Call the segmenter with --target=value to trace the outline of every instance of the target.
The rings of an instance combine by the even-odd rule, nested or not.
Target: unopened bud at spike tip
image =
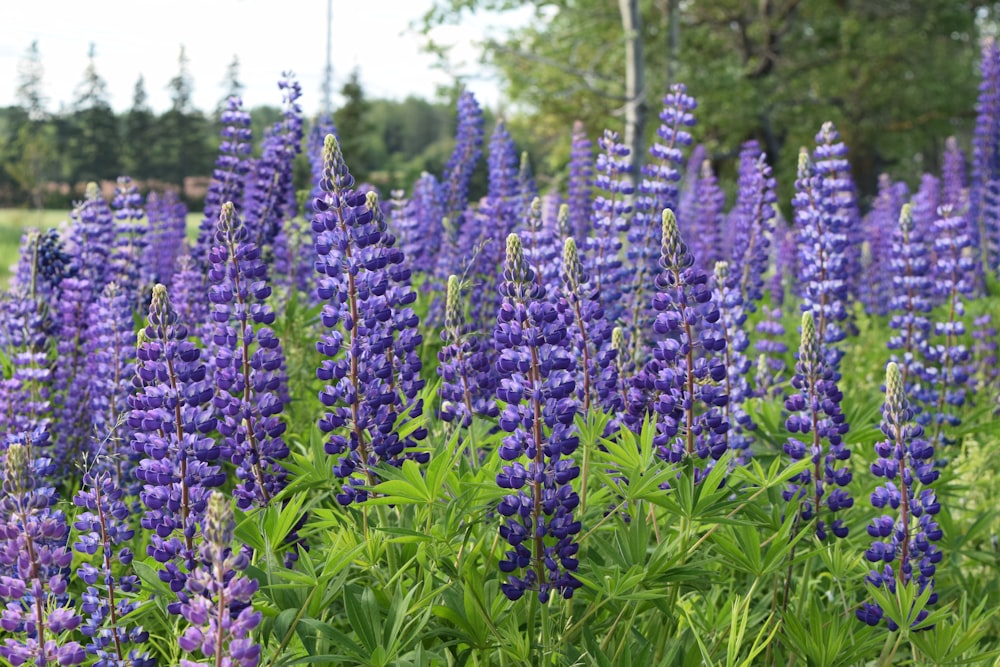
[[[907,233],[913,230],[913,206],[912,202],[906,202],[901,208],[899,219],[899,226],[901,231]]]

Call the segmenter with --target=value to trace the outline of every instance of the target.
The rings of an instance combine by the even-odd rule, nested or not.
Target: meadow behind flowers
[[[801,153],[793,201],[779,202],[767,157],[754,141],[742,146],[736,198],[731,204],[694,138],[698,103],[680,83],[666,92],[657,137],[639,170],[613,129],[594,136],[575,125],[565,191],[541,193],[502,121],[487,136],[480,107],[468,92],[460,96],[455,149],[442,174],[423,174],[409,192],[380,193],[354,179],[329,119],[304,125],[295,78],[283,78],[284,114],[254,151],[249,116],[233,97],[222,117],[222,145],[198,233],[186,233],[187,208],[170,192],[142,194],[123,176],[110,202],[91,186],[63,229],[28,231],[2,301],[0,409],[3,436],[0,508],[0,662],[13,665],[748,665],[993,664],[1000,652],[997,496],[1000,491],[997,338],[1000,235],[1000,51],[987,42],[972,155],[948,140],[941,174],[926,174],[915,191],[886,175],[871,209],[861,210],[850,174],[849,151],[830,122]],[[292,162],[305,149],[313,170],[313,191],[294,192]],[[469,181],[484,158],[490,175],[487,196],[470,202]]]

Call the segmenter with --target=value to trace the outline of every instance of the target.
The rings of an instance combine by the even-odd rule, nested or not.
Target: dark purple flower
[[[215,245],[209,254],[209,298],[212,306],[215,395],[212,400],[218,420],[218,430],[225,437],[221,455],[236,466],[238,482],[234,494],[241,509],[267,505],[272,497],[284,487],[286,473],[280,462],[290,453],[282,438],[286,424],[280,419],[284,406],[283,394],[287,394],[282,346],[271,326],[276,317],[267,300],[271,293],[265,264],[261,261],[259,248],[248,238],[249,232],[236,213],[232,202],[225,202],[221,209]]]
[[[324,176],[320,185],[325,195],[314,202],[315,215],[312,221],[319,279],[317,295],[324,304],[320,320],[330,330],[317,344],[318,351],[325,357],[317,371],[318,378],[327,384],[318,396],[327,410],[318,422],[321,430],[328,435],[325,451],[337,457],[333,472],[345,481],[337,500],[344,505],[364,501],[377,481],[376,465],[383,462],[398,466],[411,448],[426,436],[425,428],[407,429],[405,423],[422,417],[419,347],[418,319],[410,307],[417,296],[410,286],[410,272],[389,231],[374,191],[364,195],[353,189],[354,182],[335,139],[331,134],[326,139]],[[427,461],[427,452],[409,453],[418,461]],[[403,437],[396,428],[405,428],[410,435]]]
[[[0,569],[5,573],[0,579],[0,596],[7,604],[0,621],[5,638],[0,649],[0,656],[13,665],[78,665],[85,661],[85,652],[76,641],[61,642],[65,634],[79,627],[81,620],[67,600],[67,576],[73,557],[66,545],[69,531],[63,512],[54,508],[56,498],[53,488],[36,484],[50,464],[46,459],[36,459],[36,434],[22,433],[5,437],[3,485],[0,497]]]
[[[706,468],[698,471],[699,478],[725,453],[730,425],[724,414],[729,397],[724,388],[728,370],[721,357],[725,354],[726,340],[719,323],[720,311],[713,298],[707,274],[699,268],[679,232],[677,222],[671,210],[665,209],[662,215],[662,237],[660,267],[653,304],[658,313],[654,327],[657,337],[652,359],[646,364],[645,375],[653,390],[651,394],[656,420],[654,442],[663,458],[676,464],[686,455],[706,461]]]
[[[886,373],[886,397],[881,428],[884,439],[875,444],[876,460],[871,466],[872,474],[885,480],[872,495],[872,504],[878,509],[891,508],[898,511],[898,515],[881,514],[868,525],[868,534],[875,539],[864,555],[873,568],[865,581],[895,594],[897,584],[907,585],[913,582],[921,593],[929,587],[933,590],[936,565],[942,558],[942,552],[932,543],[941,539],[943,533],[934,518],[941,508],[931,487],[940,475],[933,462],[934,447],[922,438],[923,429],[911,421],[913,414],[908,405],[902,372],[895,362],[889,362]],[[877,604],[868,603],[856,612],[858,619],[870,625],[877,625],[884,617],[890,630],[895,631],[901,619],[891,619]],[[911,623],[917,627],[930,613],[924,608]],[[931,593],[928,604],[936,603],[937,593]]]
[[[249,560],[244,551],[232,549],[235,527],[235,521],[229,500],[220,491],[212,491],[202,526],[204,538],[198,551],[197,564],[188,577],[186,583],[187,600],[180,607],[180,614],[190,625],[177,640],[181,649],[188,653],[199,653],[216,664],[234,667],[256,667],[259,663],[261,650],[250,634],[259,624],[263,615],[251,606],[252,599],[258,588],[257,582],[238,573],[247,567]],[[200,667],[205,662],[181,659],[180,667]]]
[[[544,298],[546,291],[527,262],[518,235],[508,235],[503,275],[499,290],[503,301],[498,313],[493,342],[501,353],[496,367],[502,379],[495,395],[505,404],[499,419],[500,428],[508,433],[497,452],[505,464],[495,480],[500,488],[510,490],[497,507],[504,520],[499,533],[510,546],[498,566],[508,577],[501,589],[510,600],[517,600],[527,591],[535,591],[544,604],[554,591],[568,599],[582,583],[576,578],[578,543],[574,541],[582,526],[572,515],[580,500],[570,483],[580,474],[571,457],[578,444],[574,423],[578,407],[573,376],[574,359],[569,352],[566,326],[555,305]]]
[[[143,457],[135,471],[136,478],[145,484],[139,498],[147,508],[140,522],[142,528],[151,532],[147,553],[163,566],[158,575],[179,595],[183,592],[185,575],[178,566],[190,568],[193,564],[195,539],[210,489],[224,483],[225,475],[216,463],[220,456],[220,449],[211,435],[216,430],[216,419],[210,404],[213,392],[199,348],[187,339],[188,330],[170,304],[165,287],[157,285],[153,290],[146,328],[140,330],[133,390],[128,399],[130,410],[126,421],[132,433],[132,448],[135,454]],[[169,603],[168,608],[173,614],[179,611],[178,603]]]
[[[801,343],[792,384],[796,391],[785,399],[785,408],[789,413],[785,426],[791,434],[784,446],[784,451],[793,462],[808,458],[813,465],[794,476],[783,496],[786,501],[797,501],[800,520],[811,523],[815,519],[814,530],[819,540],[826,540],[830,531],[837,538],[847,537],[848,529],[841,519],[833,519],[837,511],[853,506],[853,500],[844,489],[853,477],[844,464],[851,455],[842,438],[849,428],[840,407],[843,396],[822,352],[818,331],[812,311],[807,310],[802,314]],[[825,501],[826,511],[821,508]]]

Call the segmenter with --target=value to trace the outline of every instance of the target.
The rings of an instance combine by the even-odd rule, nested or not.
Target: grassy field
[[[58,226],[69,219],[69,210],[39,210],[8,208],[0,208],[0,289],[6,288],[11,274],[11,269],[17,260],[20,241],[24,230],[31,228],[45,229]],[[188,237],[193,238],[202,217],[200,212],[188,213],[187,221]]]

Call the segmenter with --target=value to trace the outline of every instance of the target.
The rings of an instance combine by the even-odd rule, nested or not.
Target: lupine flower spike
[[[848,428],[840,407],[842,395],[821,351],[818,332],[812,312],[807,311],[802,314],[801,329],[801,343],[792,384],[797,391],[786,399],[785,408],[791,413],[786,420],[786,427],[791,434],[811,435],[811,442],[803,442],[794,435],[784,444],[784,450],[794,462],[809,457],[813,465],[792,478],[789,487],[783,494],[784,500],[802,499],[798,514],[803,522],[816,519],[815,532],[819,540],[825,540],[830,532],[838,538],[847,537],[848,528],[841,519],[832,519],[838,511],[853,506],[853,500],[844,489],[852,478],[852,473],[843,464],[851,455],[842,439]],[[825,499],[826,511],[821,510]]]
[[[726,436],[729,426],[723,411],[729,398],[722,385],[727,375],[726,367],[718,355],[724,353],[726,342],[718,326],[720,312],[712,297],[707,274],[697,266],[679,232],[676,218],[671,210],[665,209],[662,215],[661,271],[657,278],[653,305],[658,314],[653,328],[659,338],[645,371],[654,378],[653,385],[658,392],[653,407],[657,415],[657,434],[654,439],[662,457],[672,462],[679,462],[685,455],[708,461],[706,468],[695,473],[700,478],[727,449]]]
[[[510,576],[501,587],[507,597],[516,601],[528,590],[535,591],[543,604],[554,591],[568,599],[582,583],[576,578],[578,543],[574,541],[582,526],[572,515],[580,500],[570,484],[581,472],[570,457],[579,445],[573,426],[578,404],[574,396],[573,360],[567,349],[566,328],[555,306],[545,299],[545,290],[526,261],[519,237],[511,233],[507,238],[503,278],[500,285],[502,299],[493,340],[501,352],[497,366],[502,378],[497,397],[506,403],[499,421],[500,428],[508,433],[498,451],[504,465],[495,480],[499,487],[510,490],[497,509],[505,519],[499,532],[511,547],[500,562],[500,570]]]
[[[186,584],[189,600],[182,605],[180,613],[190,624],[178,641],[181,648],[190,653],[198,651],[218,667],[255,667],[259,664],[261,648],[249,635],[260,622],[262,614],[251,606],[252,598],[259,586],[256,581],[240,574],[250,562],[245,551],[232,548],[235,528],[235,522],[230,502],[223,493],[214,490],[208,500],[208,507],[202,527],[204,538],[199,550],[197,566],[188,578]],[[181,659],[180,667],[202,667],[206,662]]]
[[[933,543],[941,539],[943,534],[935,519],[941,507],[931,486],[940,474],[933,464],[934,447],[922,438],[923,429],[912,421],[913,413],[909,408],[901,370],[895,362],[889,362],[886,373],[886,397],[881,428],[884,439],[875,444],[875,450],[878,457],[871,467],[872,473],[886,481],[871,494],[871,503],[879,511],[893,510],[893,515],[883,514],[872,521],[866,530],[874,540],[864,556],[874,567],[865,580],[870,584],[895,594],[898,585],[907,585],[914,581],[920,593],[933,585],[936,566],[942,559],[942,553]],[[899,619],[888,617],[879,605],[866,602],[856,612],[857,619],[874,626],[884,619],[890,631],[897,631]],[[926,608],[920,611],[912,621],[912,626],[919,626],[930,613]],[[931,593],[927,605],[936,602],[938,593]]]
[[[67,600],[67,577],[73,554],[66,546],[68,528],[64,514],[53,507],[55,497],[53,488],[36,487],[35,481],[48,462],[44,459],[33,460],[32,439],[22,434],[8,441],[0,506],[0,570],[5,574],[0,579],[0,597],[8,602],[0,620],[0,627],[7,635],[0,647],[0,656],[13,665],[76,665],[84,663],[86,653],[76,641],[63,641],[64,633],[75,630],[82,620]]]

